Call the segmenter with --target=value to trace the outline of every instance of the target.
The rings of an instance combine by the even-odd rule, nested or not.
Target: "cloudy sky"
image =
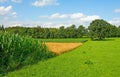
[[[117,26],[120,25],[120,0],[0,0],[0,24],[4,24],[5,27],[12,26],[17,26],[15,25],[23,26],[27,26],[31,27],[39,25],[43,27],[58,27],[63,25],[66,26],[66,27],[72,25],[70,24],[75,24],[76,26],[83,25],[86,27],[89,25],[92,20],[99,19],[103,19]]]

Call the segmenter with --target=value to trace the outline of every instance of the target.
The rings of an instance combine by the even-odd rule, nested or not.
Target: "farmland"
[[[5,77],[119,77],[120,75],[120,61],[120,39],[118,38],[110,38],[112,39],[107,39],[103,41],[90,41],[90,40],[83,44],[83,46],[77,48],[71,51],[53,58],[50,59],[46,61],[41,61],[36,64],[30,66],[26,66],[23,68],[19,70],[14,71],[7,74]],[[62,40],[60,39],[59,39],[60,41]],[[73,40],[72,42],[74,42]]]
[[[111,0],[88,0],[84,1],[80,0],[0,0],[0,77],[120,77],[120,20],[120,0],[115,1]]]
[[[83,45],[82,43],[58,43],[52,42],[48,42],[46,43],[45,43],[50,51],[57,54],[61,54],[67,52],[76,48]]]

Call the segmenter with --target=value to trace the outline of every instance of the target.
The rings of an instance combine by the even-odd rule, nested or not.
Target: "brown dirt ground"
[[[84,44],[80,43],[59,43],[51,42],[47,42],[46,44],[49,50],[57,54],[59,54],[69,51],[78,47]]]

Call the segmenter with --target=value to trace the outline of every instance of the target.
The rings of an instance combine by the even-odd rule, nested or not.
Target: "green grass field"
[[[36,64],[31,66],[27,66],[19,70],[14,71],[7,74],[5,77],[120,77],[120,43],[120,39],[118,38],[113,38],[115,39],[110,39],[102,41],[87,41],[83,46],[71,51],[71,52],[66,53],[59,56],[55,57],[43,62],[40,62]],[[60,40],[61,42],[61,39],[60,38],[57,42]]]
[[[87,38],[67,38],[65,39],[40,39],[40,41],[49,42],[62,42],[66,43],[77,42],[84,42],[86,40],[90,40]]]

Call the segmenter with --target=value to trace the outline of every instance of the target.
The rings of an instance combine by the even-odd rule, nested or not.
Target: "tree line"
[[[71,38],[86,37],[87,35],[87,29],[82,25],[80,25],[77,29],[75,25],[71,25],[70,27],[66,27],[66,28],[63,26],[62,26],[58,28],[43,28],[39,26],[35,27],[22,27],[18,26],[14,27],[10,27],[6,28],[0,27],[1,32],[2,30],[7,32],[11,34],[18,34],[24,36],[30,36],[34,38]]]
[[[68,27],[61,26],[58,28],[44,28],[40,26],[34,27],[20,27],[22,26],[10,27],[4,28],[4,27],[2,24],[0,27],[0,31],[5,32],[7,32],[11,34],[18,34],[22,36],[30,36],[34,38],[75,38],[90,37],[92,39],[104,39],[106,37],[120,37],[120,26],[118,27],[109,23],[106,21],[102,19],[98,19],[93,21],[92,21],[88,27],[89,28],[86,28],[82,25],[81,25],[77,27],[74,24]]]

